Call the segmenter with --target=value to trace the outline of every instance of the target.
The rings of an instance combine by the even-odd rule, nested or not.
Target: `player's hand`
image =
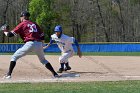
[[[82,52],[80,51],[78,51],[77,54],[81,59],[82,56]]]
[[[77,54],[81,59],[82,55],[82,52],[80,51],[80,47],[77,47]]]
[[[46,45],[48,46],[44,46],[43,49],[47,49],[50,45]]]
[[[44,46],[43,49],[46,49],[47,47],[48,46]]]

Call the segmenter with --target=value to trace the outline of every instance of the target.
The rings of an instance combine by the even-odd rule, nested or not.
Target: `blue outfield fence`
[[[101,44],[80,44],[81,51],[84,52],[140,52],[140,43],[132,44],[128,44],[122,43],[124,44],[120,44],[112,43],[114,44],[109,44],[105,43],[107,44],[99,43]],[[23,46],[23,44],[0,44],[0,53],[12,53],[14,52],[19,48]],[[60,51],[58,47],[56,44],[51,45],[48,49],[43,50],[45,51],[43,52],[60,52]],[[75,45],[73,45],[75,51],[77,51],[77,49]]]
[[[0,53],[12,53],[16,51],[18,49],[24,45],[22,44],[0,44]]]

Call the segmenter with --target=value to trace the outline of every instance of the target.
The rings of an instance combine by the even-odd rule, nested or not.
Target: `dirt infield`
[[[77,56],[72,57],[69,61],[72,68],[72,70],[61,74],[63,76],[60,78],[53,78],[51,74],[39,61],[36,55],[28,55],[22,58],[17,61],[17,65],[13,72],[12,79],[8,80],[4,80],[3,77],[4,75],[7,71],[9,66],[9,62],[11,55],[0,55],[0,83],[10,82],[72,82],[91,81],[109,81],[128,80],[140,80],[140,61],[139,63],[140,57],[132,56],[83,56],[82,58],[78,58]],[[46,55],[46,59],[52,64],[55,70],[58,70],[60,65],[59,64],[58,60],[59,56],[50,55]]]

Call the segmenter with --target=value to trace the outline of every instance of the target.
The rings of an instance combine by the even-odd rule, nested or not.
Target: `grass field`
[[[74,83],[70,82],[72,83],[21,83],[9,84],[11,83],[7,84],[0,84],[0,93],[140,93],[140,81],[118,81],[114,82],[90,82]]]

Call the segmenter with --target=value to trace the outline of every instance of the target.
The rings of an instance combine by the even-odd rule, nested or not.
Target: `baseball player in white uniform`
[[[77,47],[77,54],[80,58],[82,57],[82,53],[81,53],[79,45],[77,41],[74,37],[70,37],[62,33],[62,27],[59,25],[57,25],[54,30],[55,34],[51,35],[51,37],[50,41],[48,45],[44,47],[44,49],[48,48],[52,43],[56,42],[58,46],[61,51],[61,55],[62,54],[59,58],[59,61],[61,66],[59,70],[58,69],[58,73],[62,73],[64,71],[71,70],[71,66],[70,68],[68,59],[74,55],[74,50],[72,46],[72,42],[73,44],[74,42]],[[65,69],[64,67],[65,65]]]

